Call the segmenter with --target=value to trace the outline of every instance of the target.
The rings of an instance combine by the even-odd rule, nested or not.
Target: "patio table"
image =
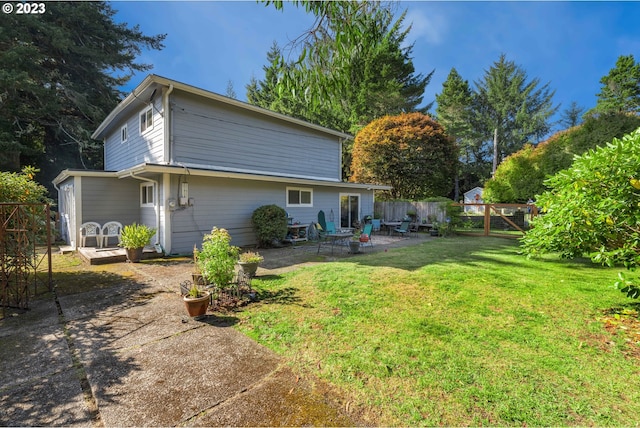
[[[381,222],[381,226],[385,228],[387,230],[387,234],[390,235],[392,230],[398,227],[403,223],[399,221],[384,221],[386,222]]]
[[[338,232],[336,233],[330,233],[325,235],[326,239],[328,239],[331,243],[331,254],[333,255],[336,242],[345,240],[349,239],[353,236],[353,232]],[[320,248],[323,242],[320,239],[317,252],[319,255]]]

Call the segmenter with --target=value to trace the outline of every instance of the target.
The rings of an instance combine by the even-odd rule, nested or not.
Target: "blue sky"
[[[435,69],[434,75],[425,92],[425,104],[435,99],[452,67],[473,85],[503,53],[526,71],[530,79],[538,78],[556,91],[554,102],[561,105],[560,112],[575,101],[586,110],[594,106],[602,77],[608,73],[619,56],[632,54],[640,62],[640,2],[486,2],[482,1],[458,2],[403,1],[398,4],[398,11],[407,10],[406,24],[413,24],[407,40],[414,44],[412,55],[416,72],[426,74]],[[252,1],[116,1],[111,3],[116,12],[115,21],[139,25],[145,34],[167,33],[165,50],[145,52],[138,60],[154,65],[150,72],[224,95],[230,80],[239,99],[245,101],[245,86],[252,77],[262,78],[267,53],[274,40],[282,47],[310,27],[315,19],[301,8],[286,3],[283,11]],[[136,86],[146,75],[133,76],[127,91]]]

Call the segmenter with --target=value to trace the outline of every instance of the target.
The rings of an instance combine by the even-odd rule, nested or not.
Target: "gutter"
[[[164,126],[164,158],[166,164],[173,164],[173,154],[171,144],[171,114],[169,102],[169,95],[173,92],[174,88],[173,84],[169,84],[168,90],[163,94],[163,98]]]
[[[147,182],[150,182],[154,184],[154,200],[157,204],[154,204],[156,216],[156,222],[155,226],[156,230],[156,234],[155,246],[160,246],[160,241],[159,237],[160,233],[160,212],[159,189],[159,184],[157,180],[150,179],[144,177],[136,176],[132,170],[129,174],[130,178],[136,179]]]

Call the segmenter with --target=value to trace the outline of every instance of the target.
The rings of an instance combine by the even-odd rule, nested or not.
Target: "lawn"
[[[339,389],[345,398],[345,407],[359,411],[371,425],[636,425],[640,411],[640,384],[638,350],[637,306],[612,287],[618,270],[601,268],[583,260],[569,261],[549,257],[542,260],[529,260],[518,254],[518,241],[508,239],[456,237],[435,239],[418,246],[395,249],[312,266],[278,276],[256,278],[253,283],[262,301],[237,313],[239,329],[284,357],[297,373],[317,376]]]

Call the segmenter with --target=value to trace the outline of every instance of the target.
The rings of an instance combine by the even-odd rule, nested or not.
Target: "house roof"
[[[155,96],[158,87],[169,87],[208,99],[273,118],[279,120],[288,122],[344,139],[352,138],[351,135],[314,124],[253,105],[187,84],[156,75],[150,74],[124,99],[110,113],[92,134],[93,139],[103,139],[110,130],[120,122],[123,117],[129,115],[132,108],[138,108]]]
[[[193,176],[197,176],[221,178],[227,178],[296,184],[301,185],[335,187],[339,187],[355,189],[376,190],[391,190],[391,186],[383,185],[356,183],[331,180],[310,179],[272,175],[247,173],[210,169],[144,163],[136,166],[119,171],[74,170],[68,169],[62,171],[53,181],[56,186],[70,177],[77,176],[95,176],[124,178],[138,176],[144,176],[155,175],[164,173],[175,174],[188,174]]]

